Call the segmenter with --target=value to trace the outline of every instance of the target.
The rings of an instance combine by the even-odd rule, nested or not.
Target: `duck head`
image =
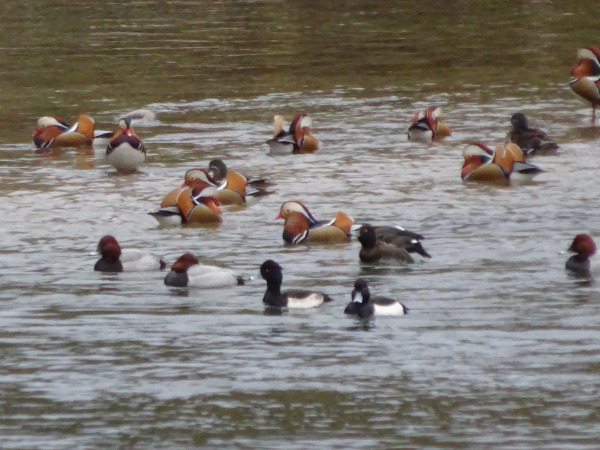
[[[280,286],[282,282],[282,268],[279,264],[272,260],[267,260],[260,266],[260,273],[262,278],[269,284]]]
[[[119,260],[121,253],[121,249],[119,244],[117,240],[111,235],[104,235],[100,240],[97,246],[97,252],[101,254],[104,259],[111,262]]]
[[[201,181],[205,183],[209,186],[217,187],[218,185],[214,178],[211,175],[208,170],[201,168],[196,168],[188,170],[185,174],[182,186],[190,186],[197,181]]]
[[[513,130],[514,131],[525,131],[529,130],[528,120],[524,113],[519,112],[512,115],[510,121],[511,119],[511,123]]]
[[[299,213],[303,215],[307,219],[309,223],[313,224],[317,222],[315,218],[304,204],[298,201],[287,201],[282,204],[279,214],[275,218],[275,220],[282,219],[286,219],[290,214],[295,213]]]
[[[595,243],[593,239],[590,235],[586,234],[577,234],[568,250],[568,251],[576,253],[583,258],[588,258],[596,253],[596,247]]]
[[[131,127],[132,118],[130,117],[124,117],[119,119],[118,124],[119,128],[121,129],[122,133],[130,137],[134,135],[134,133]]]
[[[358,239],[361,244],[366,248],[370,248],[375,246],[377,240],[375,231],[374,227],[367,223],[361,226],[358,231]]]
[[[354,284],[354,288],[352,292],[352,303],[366,304],[370,299],[370,293],[367,280],[362,278],[358,278]]]
[[[185,273],[191,266],[199,264],[199,260],[195,256],[190,253],[185,253],[176,260],[172,265],[171,270],[177,273]]]
[[[216,159],[209,162],[208,169],[208,173],[211,178],[218,184],[220,184],[226,181],[227,177],[228,170],[226,165],[221,159]]]

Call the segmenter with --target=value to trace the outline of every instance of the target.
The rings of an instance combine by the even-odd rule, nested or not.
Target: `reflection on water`
[[[373,7],[306,1],[217,2],[201,6],[180,2],[137,2],[124,16],[123,3],[42,3],[19,5],[7,1],[0,8],[5,21],[0,149],[2,183],[0,187],[0,352],[3,360],[0,428],[5,448],[139,447],[363,448],[384,447],[596,448],[598,433],[598,287],[594,280],[571,277],[564,272],[565,251],[576,232],[599,236],[600,218],[594,209],[600,132],[589,126],[590,108],[577,100],[565,84],[577,48],[588,45],[596,25],[592,2],[447,2],[380,2]],[[319,288],[336,300],[313,311],[272,311],[261,304],[265,283],[259,278],[231,290],[174,289],[163,285],[165,272],[108,274],[93,273],[95,245],[102,234],[114,234],[124,246],[149,249],[164,256],[169,265],[185,251],[252,277],[265,259],[274,259],[284,267],[284,288]],[[363,266],[358,263],[359,243],[286,247],[281,238],[282,222],[273,220],[284,200],[301,199],[319,219],[343,210],[360,222],[399,224],[424,235],[432,259],[409,266]],[[213,158],[223,158],[230,168],[273,180],[276,192],[237,209],[226,208],[222,226],[160,228],[149,214],[191,167],[204,166]],[[534,159],[546,171],[532,182],[504,187],[461,184],[459,173],[463,144],[476,140],[495,145],[504,140],[512,113],[520,110],[561,144],[561,154]],[[141,173],[118,177],[106,162],[104,145],[36,153],[30,138],[38,116],[53,114],[69,119],[88,112],[102,129],[113,129],[117,118],[139,107],[155,111],[156,120],[134,124],[149,153]],[[322,147],[315,155],[267,156],[273,114],[291,115],[307,111]],[[409,315],[363,321],[343,315],[355,278],[367,277],[374,292],[400,299],[411,309]],[[453,136],[430,145],[407,142],[406,131],[414,112],[432,104],[441,105]],[[33,25],[44,19],[44,34]]]

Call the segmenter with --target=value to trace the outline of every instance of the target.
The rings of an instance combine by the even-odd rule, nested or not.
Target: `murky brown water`
[[[1,204],[0,241],[0,431],[2,448],[350,448],[597,448],[600,434],[598,398],[600,320],[598,284],[566,275],[564,250],[578,231],[600,236],[600,214],[595,210],[600,148],[600,130],[589,127],[590,109],[574,97],[565,82],[577,48],[597,43],[594,2],[377,2],[372,5],[284,1],[220,2],[192,5],[187,2],[81,3],[43,1],[0,6],[3,23],[0,111]],[[127,246],[152,249],[171,262],[187,250],[234,268],[246,276],[255,275],[261,262],[270,257],[283,264],[285,287],[319,287],[337,300],[313,311],[267,315],[261,302],[265,286],[261,279],[239,288],[208,291],[170,289],[163,285],[164,273],[103,275],[92,271],[96,241],[109,232]],[[317,217],[327,218],[342,209],[359,221],[401,225],[424,234],[432,259],[412,266],[360,267],[357,243],[292,248],[283,246],[281,222],[272,220],[284,200],[301,199]],[[276,193],[240,210],[227,212],[219,228],[159,228],[148,214],[192,166],[204,165],[218,156],[232,167],[276,181]],[[37,117],[53,113],[71,122],[80,112],[94,116],[100,128],[111,129],[119,115],[137,108],[154,110],[158,120],[136,126],[150,153],[141,175],[112,176],[102,148],[35,155],[30,138]],[[546,171],[532,183],[504,188],[462,185],[459,174],[463,145],[474,140],[500,144],[508,128],[510,115],[520,109],[561,143],[561,154],[533,160]],[[271,157],[266,154],[273,114],[291,115],[309,111],[323,148],[314,155]],[[355,277],[369,277],[373,291],[403,300],[411,310],[407,317],[378,319],[365,325],[343,314]],[[431,104],[442,105],[454,136],[434,145],[407,143],[405,131],[415,111]]]

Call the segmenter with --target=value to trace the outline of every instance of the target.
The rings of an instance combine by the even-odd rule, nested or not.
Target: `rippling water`
[[[372,9],[355,3],[342,9],[317,2],[217,2],[193,7],[185,2],[135,2],[124,16],[123,3],[79,4],[40,2],[17,7],[2,5],[0,15],[11,20],[2,45],[7,51],[2,95],[0,264],[1,448],[187,448],[191,447],[292,448],[597,448],[599,435],[598,378],[600,373],[598,283],[564,273],[565,250],[579,231],[600,237],[600,214],[595,211],[600,130],[590,127],[590,109],[574,97],[565,82],[577,48],[593,44],[593,4],[542,2],[446,2],[447,11],[441,13],[437,2],[382,2]],[[276,259],[284,268],[284,287],[318,287],[336,300],[315,310],[269,313],[260,302],[266,285],[260,278],[236,289],[172,289],[163,285],[164,272],[107,274],[93,272],[97,239],[110,232],[125,246],[153,249],[171,263],[186,250],[252,277],[264,259]],[[428,236],[423,243],[433,258],[410,266],[360,266],[357,243],[287,247],[281,239],[282,223],[273,220],[283,200],[301,199],[319,219],[343,209],[358,222],[401,225]],[[159,228],[151,215],[165,193],[180,183],[185,170],[221,157],[233,168],[273,180],[276,192],[240,209],[226,210],[224,223],[216,228]],[[54,113],[69,121],[84,112],[92,115],[101,129],[112,129],[119,114],[138,108],[152,109],[158,119],[134,124],[149,152],[142,174],[116,176],[104,158],[104,147],[36,154],[29,137],[38,116]],[[533,158],[546,172],[530,183],[505,187],[462,184],[459,174],[463,145],[476,139],[494,145],[503,141],[512,113],[521,110],[561,143],[560,155]],[[290,116],[308,110],[322,150],[312,155],[269,157],[266,145],[274,113]],[[398,298],[410,308],[409,316],[361,322],[343,315],[355,277],[368,277],[373,292]],[[454,135],[431,145],[407,142],[406,129],[415,111],[431,104],[442,105]],[[31,22],[46,10],[44,33]]]

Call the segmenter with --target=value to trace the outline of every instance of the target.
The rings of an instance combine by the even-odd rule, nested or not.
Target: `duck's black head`
[[[358,232],[358,239],[361,244],[365,247],[371,247],[375,245],[376,241],[376,235],[374,227],[369,224],[363,224],[360,228]]]
[[[279,264],[272,260],[267,260],[261,265],[260,270],[261,275],[263,279],[265,279],[268,283],[281,284],[282,278],[282,268]]]
[[[527,130],[529,129],[528,124],[528,120],[524,113],[519,112],[514,114],[513,114],[511,118],[511,123],[513,127],[514,130]]]

